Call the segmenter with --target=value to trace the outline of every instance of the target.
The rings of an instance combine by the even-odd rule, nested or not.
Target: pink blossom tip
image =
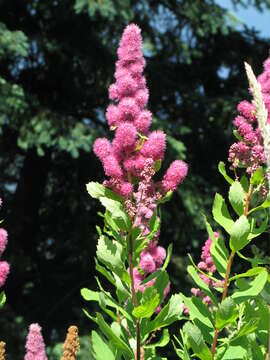
[[[164,192],[166,193],[171,190],[173,191],[176,190],[177,186],[182,183],[187,174],[188,170],[188,166],[184,161],[180,160],[175,160],[177,161],[172,162],[165,175],[162,181],[162,187]]]

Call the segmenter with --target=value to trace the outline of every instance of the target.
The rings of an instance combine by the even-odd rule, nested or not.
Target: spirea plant
[[[183,305],[180,295],[172,295],[169,299],[170,286],[169,277],[166,270],[171,253],[171,246],[167,251],[158,244],[160,227],[159,206],[170,198],[172,193],[187,175],[188,165],[179,159],[170,165],[161,181],[155,181],[154,177],[160,168],[165,154],[166,136],[162,131],[150,131],[152,115],[146,108],[149,96],[143,71],[146,62],[143,57],[141,32],[138,26],[132,24],[125,29],[118,50],[118,60],[116,64],[115,81],[109,88],[109,98],[115,102],[107,107],[106,117],[113,134],[113,141],[103,138],[97,139],[94,145],[94,152],[102,163],[107,178],[102,185],[92,182],[87,185],[87,190],[92,197],[98,199],[105,208],[103,229],[97,228],[99,235],[96,258],[96,268],[102,276],[116,288],[114,293],[106,291],[100,279],[96,279],[100,291],[82,289],[81,293],[85,300],[98,302],[106,317],[101,312],[94,316],[86,313],[99,327],[101,333],[92,332],[93,347],[97,358],[116,359],[149,359],[155,357],[157,347],[165,346],[169,341],[167,326],[181,318]],[[163,329],[160,340],[156,342],[152,340],[157,330]]]
[[[210,224],[205,217],[205,223],[209,236],[202,251],[201,262],[196,266],[191,258],[191,265],[186,269],[198,288],[191,288],[192,297],[181,294],[181,298],[184,303],[184,312],[190,319],[180,328],[180,336],[174,338],[175,351],[179,358],[186,359],[196,358],[205,360],[218,359],[252,359],[261,360],[269,358],[269,330],[270,280],[269,271],[270,257],[266,255],[259,249],[260,235],[268,231],[268,209],[270,205],[269,190],[270,122],[270,58],[264,63],[264,72],[256,79],[249,65],[245,64],[250,86],[250,92],[253,97],[253,102],[243,101],[238,104],[239,115],[235,119],[234,123],[236,127],[234,134],[237,140],[230,148],[228,161],[235,177],[230,177],[226,171],[224,162],[219,164],[218,169],[228,184],[228,195],[226,199],[220,194],[215,195],[212,212],[215,226],[219,228],[219,232],[214,232]],[[241,273],[232,273],[233,261],[241,261],[245,263],[246,272]]]
[[[173,336],[172,341],[176,356],[184,360],[191,359],[265,359],[268,353],[267,344],[269,320],[270,279],[267,268],[270,259],[259,250],[259,236],[268,230],[269,191],[267,165],[270,140],[269,134],[270,86],[270,59],[265,62],[265,71],[257,80],[247,64],[247,69],[253,102],[243,101],[238,105],[239,114],[234,121],[236,142],[230,147],[228,161],[232,176],[227,173],[225,164],[221,162],[217,168],[228,184],[228,196],[215,195],[212,212],[214,223],[204,216],[208,237],[202,249],[201,261],[196,265],[191,258],[187,270],[196,285],[191,290],[191,297],[181,293],[170,295],[170,281],[166,269],[170,259],[172,247],[165,249],[159,245],[160,218],[159,207],[171,198],[172,194],[187,175],[188,165],[178,159],[170,165],[161,181],[155,181],[155,175],[161,168],[165,154],[166,136],[163,131],[150,131],[152,113],[146,108],[149,95],[143,72],[146,63],[143,57],[141,32],[138,26],[131,24],[124,31],[118,50],[118,60],[116,64],[115,81],[109,88],[109,97],[112,101],[106,112],[106,118],[112,134],[112,141],[105,138],[96,139],[93,150],[102,163],[106,177],[103,183],[89,182],[86,189],[92,197],[99,200],[105,209],[103,214],[104,226],[96,228],[99,236],[95,261],[100,277],[96,277],[98,291],[83,288],[80,292],[85,300],[98,303],[101,310],[94,315],[84,309],[85,314],[96,323],[99,331],[93,331],[91,338],[96,359],[157,359],[167,359],[158,356],[158,348],[166,346],[170,341],[168,326],[178,321],[180,329],[179,336]],[[242,274],[233,273],[232,266],[236,257],[245,264],[247,270]],[[103,281],[110,283],[115,291],[107,291]],[[215,223],[214,231],[210,224]]]

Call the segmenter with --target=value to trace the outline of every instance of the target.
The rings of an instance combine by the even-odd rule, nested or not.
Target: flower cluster
[[[239,141],[232,144],[229,150],[229,155],[228,159],[231,164],[232,169],[236,169],[240,166],[245,166],[247,173],[252,174],[262,165],[266,162],[266,158],[264,150],[262,137],[257,123],[255,107],[253,104],[247,101],[241,101],[237,107],[239,114],[234,121],[237,131],[239,137]],[[268,111],[268,121],[270,124],[270,57],[264,62],[264,72],[257,78],[261,86],[263,98],[266,108]]]
[[[154,162],[164,159],[166,144],[166,136],[164,132],[158,130],[150,132],[149,130],[152,120],[152,115],[150,111],[146,109],[149,96],[145,78],[143,72],[145,66],[145,62],[142,51],[142,40],[140,28],[134,24],[127,26],[122,36],[118,50],[118,60],[116,64],[115,78],[116,82],[109,87],[109,98],[115,102],[109,105],[106,112],[106,117],[111,130],[115,131],[115,135],[112,142],[105,138],[100,138],[95,141],[94,146],[94,152],[102,163],[105,173],[110,178],[104,182],[105,186],[109,187],[124,197],[128,198],[133,191],[133,179],[140,176],[149,158]],[[162,192],[166,192],[170,190],[175,190],[178,184],[182,182],[187,172],[187,165],[181,161],[177,161],[171,165],[160,186]]]
[[[27,337],[26,346],[26,354],[24,358],[24,360],[47,360],[47,358],[45,350],[45,346],[43,338],[41,332],[41,327],[37,324],[31,324],[29,328],[29,332]]]
[[[201,260],[198,264],[198,268],[203,271],[203,272],[212,276],[215,273],[216,269],[210,251],[212,243],[212,239],[209,237],[206,241],[203,247],[202,246]],[[219,288],[223,287],[224,283],[224,280],[217,281],[214,281],[207,276],[203,274],[199,274],[200,277],[206,285],[210,288]],[[191,288],[191,292],[194,296],[202,298],[204,303],[208,305],[212,304],[212,301],[209,296],[206,296],[204,292],[198,288]],[[184,307],[184,312],[189,315],[189,311],[187,307]],[[220,237],[218,232],[214,232],[216,238]]]
[[[115,102],[107,107],[106,117],[111,130],[116,131],[112,142],[104,138],[97,139],[94,144],[94,152],[102,163],[105,173],[110,178],[104,181],[104,185],[112,189],[124,197],[126,209],[134,223],[134,226],[139,227],[144,238],[150,234],[150,220],[156,212],[157,201],[169,191],[174,191],[179,184],[183,182],[188,170],[187,164],[180,160],[175,161],[170,165],[161,182],[154,182],[155,168],[164,158],[166,143],[166,134],[159,130],[150,132],[150,127],[152,120],[152,114],[146,107],[149,95],[143,71],[145,66],[142,50],[142,40],[140,28],[134,24],[127,26],[122,36],[118,50],[118,60],[116,64],[115,81],[109,88],[109,98]],[[155,279],[145,284],[140,284],[149,274],[154,272],[161,267],[166,256],[166,250],[158,244],[159,230],[149,240],[145,248],[141,253],[138,264],[134,269],[133,277],[136,291],[143,291],[154,283]],[[164,293],[164,299],[169,291],[171,285],[168,285]],[[136,182],[140,185],[135,188]]]
[[[76,326],[73,325],[68,328],[68,332],[64,343],[63,346],[63,353],[61,359],[62,360],[76,360],[77,354],[79,350],[79,343],[78,330],[77,326]]]
[[[5,284],[10,268],[9,264],[5,261],[0,261],[0,289]],[[8,234],[6,230],[2,228],[0,228],[0,257],[1,257],[6,247],[7,243]],[[2,203],[2,202],[1,198],[0,201],[0,207]]]

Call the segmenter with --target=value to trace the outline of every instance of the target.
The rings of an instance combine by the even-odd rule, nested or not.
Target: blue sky
[[[246,24],[250,27],[254,27],[256,29],[260,31],[262,36],[270,38],[270,9],[266,9],[262,12],[260,12],[254,8],[250,6],[249,7],[248,9],[242,8],[244,7],[238,6],[235,10],[230,0],[217,0],[216,3],[226,8],[235,14],[239,20]]]

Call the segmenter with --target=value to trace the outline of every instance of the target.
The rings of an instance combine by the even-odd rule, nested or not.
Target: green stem
[[[137,298],[134,284],[133,263],[133,248],[132,229],[132,225],[129,234],[129,269],[131,281],[131,289],[133,304],[134,308],[137,307]],[[136,351],[135,360],[140,360],[140,323],[138,318],[136,318]]]

